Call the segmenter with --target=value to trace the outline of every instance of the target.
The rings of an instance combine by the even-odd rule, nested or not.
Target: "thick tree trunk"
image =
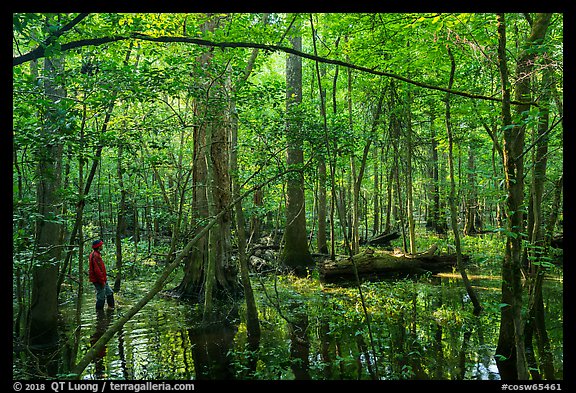
[[[58,102],[64,98],[66,93],[61,83],[57,81],[63,68],[63,59],[51,58],[46,58],[44,67],[45,79],[45,85],[44,89],[49,103],[42,133],[44,144],[39,150],[37,193],[37,206],[39,218],[36,224],[36,256],[37,260],[32,270],[32,295],[28,320],[28,334],[29,344],[35,347],[47,347],[55,345],[58,340],[57,324],[58,320],[58,298],[57,294],[58,280],[58,265],[60,261],[62,225],[58,222],[60,201],[59,190],[61,183],[62,147],[59,124],[64,124],[62,112],[57,108]]]
[[[224,81],[218,79],[211,83],[209,101],[205,103],[204,122],[206,129],[206,146],[205,157],[207,170],[206,185],[206,192],[209,217],[213,217],[220,211],[224,211],[231,201],[231,186],[229,152],[230,141],[229,126],[229,108],[225,85]],[[208,239],[208,253],[204,292],[205,318],[210,320],[210,314],[214,306],[213,299],[219,302],[232,297],[237,297],[240,293],[240,288],[238,280],[238,267],[231,257],[231,231],[232,215],[226,211],[211,230]]]
[[[207,206],[205,185],[206,181],[206,162],[204,159],[206,146],[205,145],[205,127],[194,126],[193,135],[193,164],[192,181],[194,185],[192,192],[192,227],[197,229],[194,230],[194,235],[202,228],[201,224],[209,218]],[[192,302],[199,302],[203,299],[202,287],[207,256],[207,237],[200,238],[196,245],[191,251],[189,255],[185,256],[184,275],[179,285],[172,291],[175,296],[189,299]],[[157,181],[161,183],[159,176]],[[196,115],[201,116],[198,112]]]
[[[281,259],[283,265],[299,274],[305,274],[306,268],[312,265],[313,261],[308,248],[306,222],[306,216],[304,190],[304,176],[302,170],[288,174],[287,181],[286,220],[284,238],[284,247]],[[302,99],[302,58],[291,54],[287,56],[286,67],[286,106],[288,119],[286,124],[287,154],[287,165],[290,170],[303,165],[303,154],[300,116],[297,111]],[[290,39],[294,49],[300,50],[302,45],[302,38],[299,33]]]
[[[542,93],[539,100],[540,108],[540,118],[534,139],[538,141],[535,152],[532,182],[530,193],[530,208],[528,214],[528,232],[531,248],[527,253],[531,254],[532,258],[527,258],[529,275],[530,279],[528,309],[525,329],[527,354],[535,351],[529,351],[532,347],[534,331],[536,334],[539,358],[541,365],[540,368],[535,358],[529,360],[529,367],[533,379],[541,379],[541,371],[547,380],[555,380],[553,357],[545,324],[545,315],[542,288],[545,270],[540,263],[534,265],[532,261],[542,262],[544,257],[548,254],[550,244],[545,241],[543,217],[541,208],[546,174],[548,147],[548,140],[546,135],[549,130],[549,102],[551,97],[552,83],[552,71],[549,65],[544,71],[542,82]]]
[[[522,291],[521,274],[522,238],[521,234],[524,230],[523,218],[524,186],[523,157],[525,124],[513,124],[510,108],[510,93],[506,60],[506,31],[504,14],[498,14],[498,30],[499,38],[498,59],[503,91],[502,118],[504,139],[503,150],[505,181],[507,193],[507,240],[502,270],[502,303],[508,305],[502,308],[501,315],[500,333],[497,350],[497,363],[502,379],[525,380],[529,378],[524,347],[522,311]],[[526,50],[519,55],[516,73],[518,77],[515,87],[515,99],[526,102],[530,95],[530,74],[533,68],[536,51]],[[544,38],[552,14],[538,14],[532,24],[532,31],[525,44],[528,49],[535,44],[540,44]],[[525,118],[529,105],[517,105],[515,111],[520,118]]]
[[[206,78],[199,82],[201,87],[205,90],[205,99],[197,101],[195,110],[198,126],[194,128],[193,201],[194,226],[197,227],[228,205],[230,200],[229,135],[227,120],[227,101],[224,84],[220,74],[214,74],[212,79]],[[204,302],[206,315],[209,319],[213,301],[226,292],[236,294],[239,290],[237,279],[237,269],[230,257],[231,248],[230,237],[231,214],[227,212],[219,216],[219,220],[211,230],[206,238],[202,239],[190,255],[185,268],[185,275],[179,287],[175,289],[175,294],[189,298],[192,302]],[[209,71],[213,52],[206,52],[197,59]],[[203,24],[202,29],[206,31],[215,29],[215,18]]]

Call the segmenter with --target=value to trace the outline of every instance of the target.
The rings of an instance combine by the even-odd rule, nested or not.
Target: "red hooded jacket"
[[[95,250],[90,253],[89,259],[89,278],[90,282],[104,284],[106,283],[107,279],[106,269],[99,251]]]

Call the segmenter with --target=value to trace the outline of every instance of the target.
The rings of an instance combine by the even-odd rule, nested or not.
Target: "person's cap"
[[[103,241],[101,240],[95,240],[92,244],[92,248],[95,249],[99,247],[103,244]]]

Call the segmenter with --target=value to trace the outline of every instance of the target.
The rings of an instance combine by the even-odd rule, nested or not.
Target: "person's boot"
[[[114,309],[115,307],[115,302],[114,295],[112,294],[110,295],[108,295],[106,300],[107,300],[108,307],[111,309]]]
[[[104,309],[104,305],[105,301],[103,300],[97,300],[96,303],[96,311],[102,310]]]

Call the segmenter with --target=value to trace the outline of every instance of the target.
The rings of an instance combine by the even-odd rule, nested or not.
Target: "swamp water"
[[[259,312],[261,338],[256,352],[249,350],[243,302],[230,302],[228,309],[221,310],[222,322],[208,327],[201,327],[201,313],[197,307],[166,297],[156,296],[115,334],[95,360],[84,371],[80,379],[153,380],[228,379],[281,380],[298,379],[331,380],[382,379],[499,380],[494,356],[499,330],[500,277],[476,275],[469,270],[469,276],[484,308],[478,319],[470,314],[472,308],[458,274],[447,274],[415,280],[391,280],[362,283],[362,292],[371,323],[366,323],[364,308],[357,287],[321,283],[316,279],[285,276],[254,278],[253,285]],[[31,366],[14,354],[13,379],[45,379],[66,376],[71,358],[80,359],[111,323],[140,299],[150,286],[150,282],[126,281],[117,296],[118,309],[97,314],[94,309],[94,294],[90,286],[85,291],[79,325],[76,321],[75,297],[71,294],[68,302],[61,307],[64,344],[52,358],[52,367]],[[563,294],[561,273],[546,280],[544,286],[546,321],[558,380],[563,378]]]

